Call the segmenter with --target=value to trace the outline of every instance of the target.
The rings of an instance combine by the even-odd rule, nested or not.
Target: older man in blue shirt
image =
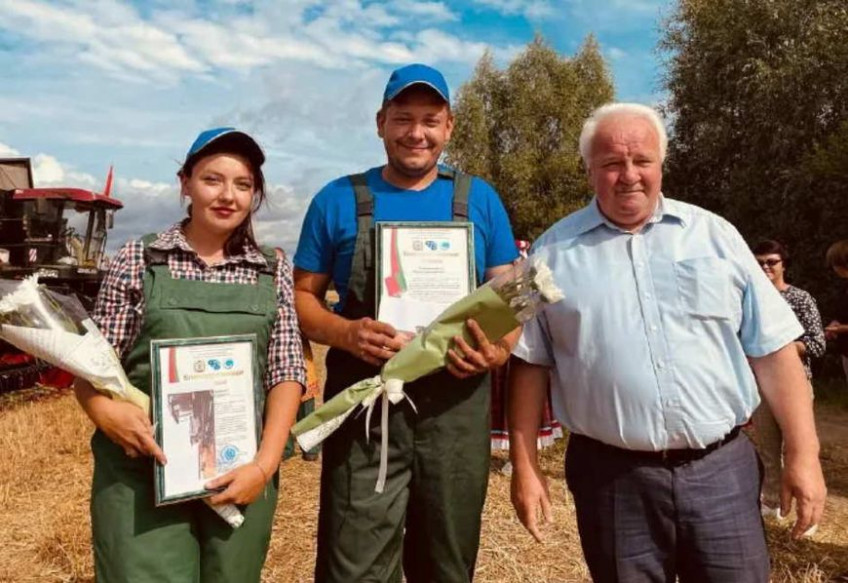
[[[546,258],[567,298],[528,323],[513,353],[518,361],[511,378],[510,403],[513,501],[522,523],[539,539],[537,511],[550,518],[547,486],[537,463],[535,438],[550,375],[555,413],[572,433],[566,457],[566,478],[574,499],[584,554],[594,581],[713,581],[722,583],[768,581],[769,561],[759,508],[759,474],[756,453],[740,429],[759,402],[757,382],[787,437],[782,499],[784,514],[795,498],[797,518],[792,535],[800,536],[820,520],[826,491],[818,457],[819,446],[804,372],[792,342],[803,332],[794,315],[763,274],[738,231],[724,219],[697,207],[661,195],[662,167],[668,138],[655,110],[637,104],[611,104],[596,110],[584,126],[579,145],[596,196],[588,206],[558,222],[537,240],[534,252]]]

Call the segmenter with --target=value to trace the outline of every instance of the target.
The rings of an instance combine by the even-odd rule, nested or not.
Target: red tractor
[[[76,188],[33,188],[31,165],[28,158],[0,159],[0,278],[17,280],[37,273],[40,282],[59,292],[75,294],[87,308],[91,308],[105,272],[105,248],[107,231],[112,225],[114,212],[124,205],[110,196],[112,178],[111,169],[103,194]],[[48,367],[0,340],[0,393],[31,386],[39,380]]]

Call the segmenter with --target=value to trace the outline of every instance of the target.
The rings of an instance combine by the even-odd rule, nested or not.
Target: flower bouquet
[[[23,280],[0,280],[0,338],[17,348],[89,382],[97,390],[112,398],[133,403],[149,414],[150,400],[148,396],[130,383],[114,350],[75,297],[59,294],[38,285],[37,275]],[[234,528],[240,526],[245,518],[234,504],[211,507]]]
[[[303,450],[312,449],[335,431],[360,406],[366,410],[366,431],[377,399],[382,398],[381,424],[382,428],[381,458],[376,491],[383,492],[387,467],[388,419],[388,405],[398,403],[406,397],[402,386],[446,367],[448,350],[454,337],[460,334],[472,347],[475,343],[464,323],[470,318],[476,320],[487,337],[493,341],[498,340],[537,313],[543,305],[560,301],[564,296],[555,284],[550,270],[540,257],[531,257],[513,266],[449,307],[401,350],[384,364],[379,375],[358,382],[339,393],[293,427],[292,432]]]

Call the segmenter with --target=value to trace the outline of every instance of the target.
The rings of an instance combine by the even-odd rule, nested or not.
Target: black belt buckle
[[[682,465],[701,458],[727,444],[733,440],[740,434],[741,426],[736,426],[726,435],[720,440],[712,443],[703,448],[697,449],[667,449],[659,452],[663,464],[670,466]]]
[[[662,463],[668,466],[677,466],[682,465],[700,458],[707,454],[711,450],[705,449],[668,449],[660,451]]]

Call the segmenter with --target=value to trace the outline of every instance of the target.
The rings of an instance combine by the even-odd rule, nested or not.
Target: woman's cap
[[[437,70],[424,64],[411,64],[395,70],[391,75],[384,91],[383,103],[389,102],[395,98],[402,92],[413,85],[420,84],[426,85],[434,91],[446,102],[450,103],[448,86],[444,76]]]
[[[200,133],[186,154],[185,162],[200,155],[206,150],[215,145],[215,151],[220,152],[225,145],[232,145],[232,153],[242,153],[258,168],[265,162],[265,155],[258,143],[249,135],[232,127],[220,127],[206,130]]]

